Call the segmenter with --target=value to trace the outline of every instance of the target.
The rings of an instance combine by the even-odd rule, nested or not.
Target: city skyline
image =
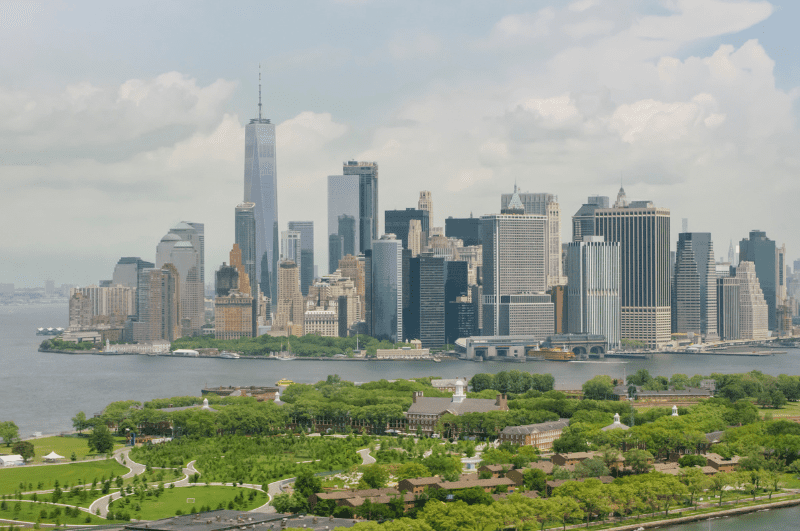
[[[293,7],[257,5],[254,11],[286,22],[275,36],[246,37],[209,55],[201,65],[187,50],[197,39],[154,53],[157,39],[132,40],[152,13],[131,11],[132,20],[121,29],[107,6],[62,10],[57,5],[4,6],[6,56],[0,60],[15,82],[1,83],[4,149],[0,174],[8,204],[0,220],[11,229],[0,238],[3,255],[0,280],[23,288],[41,285],[46,278],[87,286],[110,277],[120,256],[139,256],[152,261],[152,247],[166,228],[185,218],[205,223],[209,272],[226,260],[234,232],[230,207],[241,202],[244,135],[248,119],[257,116],[257,65],[264,72],[264,116],[271,116],[276,129],[280,231],[294,218],[325,225],[325,179],[345,160],[377,161],[381,168],[377,233],[382,234],[383,210],[415,207],[419,190],[430,190],[436,205],[436,227],[447,219],[497,213],[497,199],[517,182],[523,192],[557,194],[563,217],[572,216],[591,194],[612,196],[621,180],[629,195],[665,206],[676,220],[688,216],[693,230],[711,232],[721,255],[724,242],[741,240],[757,228],[788,248],[790,263],[800,248],[800,237],[785,229],[796,215],[789,202],[796,192],[797,98],[800,75],[795,68],[798,51],[787,25],[799,8],[789,4],[701,2],[640,6],[621,16],[614,6],[585,0],[567,5],[477,6],[457,20],[450,6],[425,6],[427,18],[393,17],[409,8],[389,4],[384,15],[370,3],[318,3],[319,11],[331,17],[301,22]],[[170,31],[187,26],[186,10],[197,27],[257,24],[207,3],[192,11],[175,5],[158,8],[164,26],[151,30],[166,39]],[[374,45],[360,47],[347,38],[330,45],[331,30],[352,19],[372,21],[381,31],[366,38]],[[64,38],[90,22],[111,21],[95,38]],[[324,272],[328,243],[318,238],[314,260]],[[310,77],[322,75],[341,81],[308,88]],[[71,237],[77,233],[92,253],[75,253]],[[49,57],[57,42],[66,42],[56,69]],[[562,219],[561,242],[571,241],[570,224]],[[674,250],[680,224],[673,223],[670,241]],[[467,37],[464,23],[481,19]],[[42,214],[30,215],[30,204]]]

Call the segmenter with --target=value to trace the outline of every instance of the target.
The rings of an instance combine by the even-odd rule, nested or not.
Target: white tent
[[[64,457],[58,454],[53,451],[51,451],[51,453],[43,457],[44,460],[50,462],[62,459],[64,459]]]
[[[0,458],[0,466],[16,466],[23,465],[24,461],[21,455],[2,455]]]

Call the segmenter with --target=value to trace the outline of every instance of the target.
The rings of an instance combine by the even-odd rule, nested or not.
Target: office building
[[[727,275],[719,277],[716,281],[717,295],[717,331],[719,339],[726,341],[740,339],[740,333],[739,329],[740,317],[739,311],[740,305],[740,300],[739,279]]]
[[[609,198],[606,196],[599,196],[595,195],[588,198],[587,203],[583,204],[575,214],[572,219],[572,242],[582,242],[584,236],[594,236],[594,211],[600,208],[609,208]]]
[[[260,291],[272,300],[277,300],[277,265],[279,253],[278,202],[277,191],[276,138],[275,125],[268,119],[262,117],[260,73],[259,76],[259,92],[258,117],[250,120],[245,129],[244,202],[255,204],[254,210],[256,225],[256,276],[260,284]]]
[[[299,275],[302,270],[301,245],[301,235],[300,231],[289,230],[281,232],[281,260],[294,262],[298,270],[298,289],[300,286],[300,282]]]
[[[621,339],[640,342],[652,348],[659,347],[671,341],[670,240],[670,211],[666,208],[656,207],[649,201],[628,202],[622,187],[613,208],[595,210],[595,234],[604,237],[607,242],[616,242],[620,244],[621,260]]]
[[[330,175],[328,179],[328,225],[329,245],[334,247],[329,250],[329,255],[343,256],[347,254],[357,255],[360,251],[359,244],[360,239],[359,232],[359,175]],[[337,262],[329,258],[329,272],[334,272]],[[337,234],[336,239],[330,237]]]
[[[449,238],[454,238],[462,240],[464,246],[474,246],[481,245],[480,230],[480,218],[474,218],[471,214],[469,218],[458,218],[448,217],[445,221],[445,236]]]
[[[140,273],[138,294],[139,302],[139,316],[137,321],[131,323],[133,340],[137,342],[161,340],[173,341],[181,337],[181,325],[178,311],[179,307],[180,289],[179,274],[175,266],[170,263],[158,268],[143,269]]]
[[[423,252],[419,257],[409,259],[408,290],[408,303],[406,311],[403,316],[403,322],[405,330],[404,339],[420,339],[423,348],[437,348],[445,345],[445,261],[441,258],[434,257],[432,253]]]
[[[408,240],[408,248],[410,251],[412,257],[416,257],[421,253],[424,247],[424,240],[421,221],[414,219],[409,221]]]
[[[252,319],[252,337],[257,336],[259,311],[259,301],[261,294],[259,287],[258,264],[256,240],[257,236],[255,212],[256,203],[241,203],[235,207],[235,243],[239,246],[242,256],[242,265],[249,278],[252,301],[251,315]],[[270,317],[265,309],[265,314],[261,317],[267,321]]]
[[[778,330],[777,308],[783,305],[783,301],[780,299],[781,283],[785,277],[782,273],[781,260],[778,259],[778,250],[774,241],[766,237],[765,231],[754,230],[749,233],[749,238],[741,240],[739,246],[739,260],[753,263],[755,267],[755,273],[767,304],[769,320],[768,325],[770,330]]]
[[[756,272],[757,268],[751,261],[741,261],[736,269],[735,277],[739,282],[739,339],[753,339],[758,340],[765,339],[769,336],[768,325],[769,308],[764,296]]]
[[[384,228],[386,234],[395,234],[398,240],[402,242],[403,248],[409,248],[408,236],[410,227],[410,223],[413,219],[419,221],[421,231],[423,235],[422,247],[426,246],[430,227],[429,222],[429,212],[419,209],[408,208],[404,210],[387,210],[384,214],[385,221]]]
[[[501,210],[506,209],[511,202],[512,196],[516,194],[523,206],[525,214],[546,216],[545,262],[547,287],[566,284],[566,280],[563,275],[561,256],[561,214],[557,196],[545,193],[518,193],[516,186],[513,194],[501,194]]]
[[[525,214],[525,209],[516,191],[501,214],[481,216],[483,294],[482,299],[482,334],[494,336],[517,335],[531,335],[544,338],[553,333],[553,305],[545,291],[547,286],[546,272],[547,224],[547,215]]]
[[[91,327],[93,314],[92,307],[92,302],[89,297],[79,290],[72,289],[69,301],[68,318],[69,316],[69,331],[78,331],[85,330]]]
[[[285,332],[287,335],[302,336],[303,332],[305,305],[304,300],[299,288],[299,271],[296,264],[292,261],[281,261],[278,266],[279,276],[278,298],[276,309],[276,313],[273,323],[273,331]]]
[[[369,272],[366,276],[366,315],[369,319],[368,324],[368,333],[379,340],[400,341],[403,336],[403,290],[402,243],[391,234],[387,234],[372,242],[370,252],[365,252],[365,259]]]
[[[421,191],[418,202],[418,210],[426,211],[428,214],[428,218],[430,226],[434,226],[433,212],[432,199],[432,195],[430,191]],[[385,232],[389,232],[388,230]]]
[[[116,265],[113,273],[112,282],[113,285],[121,285],[136,289],[138,290],[139,274],[142,270],[155,267],[154,263],[143,260],[139,257],[122,257]],[[138,315],[138,297],[135,296],[134,309],[133,315]]]
[[[314,270],[315,265],[314,258],[314,236],[313,221],[289,221],[288,226],[289,230],[300,232],[300,275],[301,291],[304,296],[308,294],[308,288],[312,284],[315,277]]]
[[[378,195],[378,162],[360,162],[351,160],[343,163],[343,176],[357,176],[359,182],[358,187],[358,214],[356,218],[358,222],[358,248],[356,252],[361,252],[370,248],[372,240],[376,240],[379,234],[378,219],[379,214]]]
[[[464,261],[445,261],[445,344],[454,344],[456,339],[478,335],[477,320],[477,313],[471,297],[471,292],[469,282],[469,270],[468,263]]]
[[[200,235],[194,227],[184,221],[175,226],[162,238],[157,247],[156,254],[156,268],[160,268],[167,264],[173,264],[177,270],[179,285],[179,321],[182,336],[200,335],[202,326],[205,322],[204,289],[201,274],[202,261],[200,255],[201,242]]]
[[[338,311],[335,308],[330,310],[319,309],[309,310],[304,313],[304,323],[303,330],[305,334],[314,334],[323,337],[339,337]]]
[[[710,233],[680,233],[677,246],[676,259],[673,279],[671,308],[673,333],[694,333],[708,339],[717,339],[716,308],[716,267],[713,246]]]
[[[568,333],[602,335],[606,337],[609,349],[616,349],[620,347],[621,313],[620,291],[621,273],[621,265],[620,242],[605,242],[603,236],[585,236],[583,242],[570,242],[567,257],[567,268],[566,273],[569,280],[567,287],[567,295]]]
[[[136,288],[123,285],[111,285],[109,286],[91,286],[71,288],[69,292],[70,298],[70,326],[74,331],[78,325],[83,328],[100,326],[109,327],[122,327],[129,316],[135,316],[137,292]],[[76,317],[77,321],[73,324],[73,299],[76,306]],[[80,294],[82,298],[74,298],[75,294]]]
[[[548,291],[554,306],[554,334],[564,334],[569,333],[568,318],[567,286],[552,286]],[[566,273],[569,270],[567,265],[564,270]]]
[[[230,266],[223,265],[217,272],[215,307],[215,335],[217,339],[233,340],[245,337],[253,337],[253,298],[251,292],[251,283],[243,263],[242,252],[238,245],[234,243],[230,255]]]

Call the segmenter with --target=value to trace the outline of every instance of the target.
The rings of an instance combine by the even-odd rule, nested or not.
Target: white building
[[[585,236],[584,241],[568,243],[566,274],[569,280],[567,287],[567,332],[575,334],[600,334],[606,337],[609,349],[617,349],[620,344],[620,284],[621,280],[620,267],[620,244],[615,242],[605,242],[603,236]]]
[[[755,272],[755,266],[753,262],[741,261],[736,269],[736,277],[739,281],[739,338],[744,339],[766,339],[768,335],[768,322],[769,310]]]
[[[338,312],[331,310],[327,310],[315,309],[306,311],[304,317],[304,327],[303,329],[305,334],[314,334],[325,337],[338,337]]]

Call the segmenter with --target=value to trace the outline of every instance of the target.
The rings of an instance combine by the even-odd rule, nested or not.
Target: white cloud
[[[523,45],[533,40],[547,36],[551,30],[551,25],[556,15],[555,9],[548,7],[533,13],[514,14],[505,16],[495,24],[489,37],[480,44],[489,47],[510,47]]]
[[[599,4],[599,0],[579,0],[569,4],[568,9],[574,12],[582,12],[595,6]]]

